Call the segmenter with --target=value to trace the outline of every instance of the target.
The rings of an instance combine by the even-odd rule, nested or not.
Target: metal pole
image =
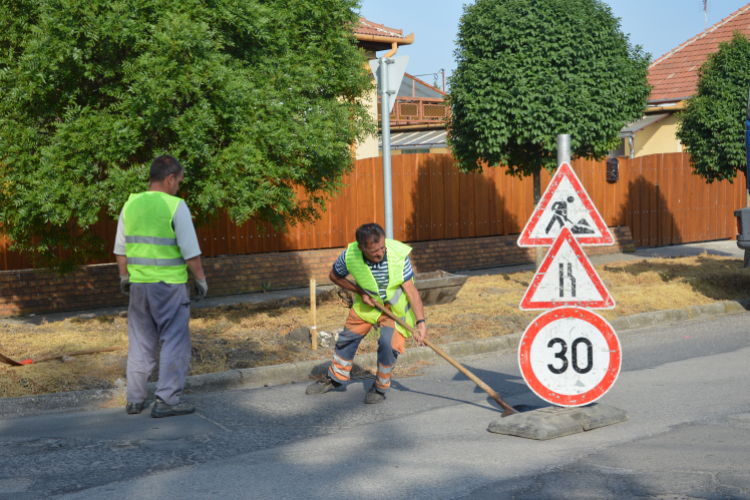
[[[388,58],[380,58],[381,95],[382,130],[383,166],[384,198],[385,224],[385,228],[386,238],[394,239],[393,224],[392,187],[391,162],[390,131],[390,106],[389,99],[391,91],[388,87],[388,65],[393,62]]]
[[[571,142],[569,134],[557,134],[557,162],[558,166],[564,163],[571,163]]]

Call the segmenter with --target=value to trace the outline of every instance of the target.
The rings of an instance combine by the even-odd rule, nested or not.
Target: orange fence
[[[629,225],[636,246],[653,246],[731,238],[735,237],[736,225],[732,211],[745,205],[745,174],[741,173],[735,183],[717,182],[709,185],[692,173],[687,154],[674,153],[647,156],[633,159],[619,158],[620,180],[614,183],[606,182],[605,162],[574,160],[573,167],[609,226]],[[521,180],[505,175],[505,168],[489,168],[480,174],[462,174],[455,169],[451,155],[433,154],[393,155],[394,237],[403,241],[417,241],[513,234],[519,233],[533,210],[532,179]],[[342,179],[347,187],[329,203],[326,212],[317,223],[284,228],[276,232],[271,225],[251,221],[238,228],[227,217],[220,217],[217,223],[199,229],[198,234],[204,256],[228,255],[341,247],[353,240],[356,228],[367,221],[384,224],[382,158],[357,160],[354,170]],[[32,268],[28,258],[7,250],[7,240],[0,240],[0,270]],[[98,223],[92,230],[106,239],[109,250],[113,247],[116,222],[107,220]],[[543,171],[542,190],[549,184],[550,176]]]

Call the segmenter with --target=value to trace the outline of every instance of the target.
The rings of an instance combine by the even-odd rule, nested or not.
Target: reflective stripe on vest
[[[139,243],[156,245],[169,246],[176,246],[177,242],[176,238],[164,238],[154,237],[132,236],[126,236],[126,243]]]
[[[386,292],[386,302],[391,305],[392,312],[411,326],[415,325],[416,318],[407,298],[401,287],[404,281],[403,276],[406,258],[411,251],[411,247],[394,240],[386,239],[386,244],[389,280]],[[378,285],[370,269],[365,262],[363,255],[355,241],[347,247],[346,262],[347,268],[359,286],[369,293],[372,299],[384,304],[378,293],[372,290],[378,290]],[[381,314],[379,310],[363,303],[360,296],[356,295],[353,307],[358,316],[368,323],[375,324]],[[396,323],[396,329],[405,337],[410,337],[411,333],[405,328]]]
[[[125,234],[127,265],[131,283],[152,283],[161,281],[172,284],[187,283],[187,265],[181,254],[172,225],[173,217],[182,199],[160,192],[150,191],[144,193],[132,194],[123,209],[123,219]]]

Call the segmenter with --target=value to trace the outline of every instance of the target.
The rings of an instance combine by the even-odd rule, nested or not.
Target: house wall
[[[364,142],[359,142],[356,147],[356,160],[367,158],[375,157],[379,156],[379,151],[378,138],[374,136],[366,138]],[[378,112],[377,99],[377,91],[373,90],[370,95],[367,102],[370,114],[377,123]]]
[[[376,136],[372,136],[356,144],[356,158],[357,160],[365,158],[375,157],[379,156],[378,137]],[[367,104],[370,114],[377,124],[378,114],[379,112],[377,104],[377,89],[375,88],[370,94],[369,98],[367,100]],[[368,61],[376,58],[376,53],[373,51],[366,51],[365,56],[367,57]],[[374,84],[375,82],[374,76],[372,80]]]
[[[660,120],[635,133],[634,143],[635,157],[657,154],[672,153],[679,153],[683,151],[682,145],[676,136],[678,120],[675,113]],[[625,155],[629,157],[630,153],[629,142],[625,140]]]

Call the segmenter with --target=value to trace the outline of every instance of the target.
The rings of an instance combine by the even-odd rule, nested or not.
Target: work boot
[[[126,408],[126,413],[129,414],[139,414],[143,411],[144,403],[142,402],[140,403],[127,403]]]
[[[194,412],[196,408],[192,405],[187,403],[179,403],[172,405],[166,404],[161,398],[157,397],[151,412],[151,417],[158,418],[174,416],[180,416],[190,414]]]
[[[339,388],[342,384],[338,382],[334,381],[328,376],[324,377],[326,378],[317,381],[309,385],[306,389],[306,395],[321,395],[327,392],[332,389]]]
[[[367,392],[365,398],[365,404],[377,404],[382,402],[386,399],[384,394],[378,391],[375,382],[372,386]]]

